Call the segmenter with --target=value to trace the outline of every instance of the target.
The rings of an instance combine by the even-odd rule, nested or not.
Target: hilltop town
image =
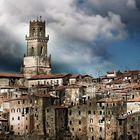
[[[61,73],[57,74],[51,72],[51,56],[48,55],[48,45],[49,37],[46,33],[45,21],[39,20],[30,21],[29,26],[29,36],[26,36],[27,46],[27,52],[23,59],[23,63],[21,67],[21,71],[18,73],[0,73],[0,135],[1,139],[10,139],[17,140],[24,139],[39,140],[43,139],[50,140],[140,140],[140,70],[116,71],[107,72],[106,75],[96,78],[88,75],[65,73],[66,74]]]

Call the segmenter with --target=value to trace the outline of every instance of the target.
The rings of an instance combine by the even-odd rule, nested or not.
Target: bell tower
[[[45,74],[49,74],[51,71],[51,56],[48,57],[48,46],[49,36],[46,37],[45,32],[46,34],[45,27],[45,21],[42,21],[41,16],[40,19],[35,21],[36,20],[30,21],[29,30],[29,36],[26,35],[27,47],[27,53],[24,58],[23,72],[24,72],[25,77],[29,78],[30,77],[34,75]]]

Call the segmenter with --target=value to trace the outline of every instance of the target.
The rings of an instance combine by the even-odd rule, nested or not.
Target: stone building
[[[28,138],[39,140],[43,139],[72,140],[118,140],[124,140],[126,137],[130,139],[139,139],[139,106],[140,98],[139,100],[140,92],[140,71],[109,72],[104,76],[98,78],[94,78],[90,75],[74,74],[63,74],[61,73],[57,74],[51,73],[51,56],[48,55],[48,46],[49,36],[46,37],[45,21],[39,20],[30,21],[29,28],[29,36],[26,36],[27,46],[27,53],[24,57],[22,67],[20,73],[0,73],[0,111],[1,115],[0,119],[1,133],[13,132],[15,136],[28,136]]]
[[[46,123],[46,119],[45,114],[46,116],[45,109],[46,107],[50,105],[53,105],[55,98],[56,97],[49,95],[51,94],[38,93],[31,95],[22,95],[21,97],[5,101],[5,102],[9,102],[10,106],[9,111],[10,109],[9,115],[10,127],[10,131],[14,131],[14,135],[30,135],[34,133],[37,135],[39,135],[43,136],[47,134],[46,129],[47,129],[45,123]]]
[[[119,115],[120,114],[126,112],[123,102],[121,99],[113,98],[106,98],[99,100],[95,99],[97,98],[95,97],[85,102],[82,102],[84,103],[78,105],[72,106],[69,108],[68,117],[68,125],[73,136],[73,139],[80,139],[87,140],[85,139],[92,140],[98,140],[96,139],[104,140],[102,139],[108,140],[115,139],[115,138],[117,134],[117,119]]]
[[[48,137],[51,139],[55,139],[53,140],[57,139],[60,140],[58,139],[63,139],[64,137],[64,135],[67,129],[68,113],[68,108],[64,106],[56,105],[51,105],[53,106],[48,106],[46,109],[46,121],[47,119],[46,124],[47,131]]]
[[[49,74],[51,71],[51,56],[48,56],[48,51],[47,53],[48,47],[48,45],[47,45],[49,38],[49,36],[46,37],[45,22],[46,21],[39,20],[35,21],[30,21],[29,34],[29,36],[26,36],[27,44],[27,53],[24,58],[23,71],[25,77],[30,77],[34,75],[41,74]]]
[[[117,129],[117,135],[116,139],[121,140],[139,140],[140,138],[140,130],[139,132],[140,128],[140,112],[134,112],[136,113],[132,113],[123,117],[118,118]]]

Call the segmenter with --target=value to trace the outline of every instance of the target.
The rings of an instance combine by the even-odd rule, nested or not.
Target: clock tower
[[[42,21],[41,17],[38,21],[38,19],[36,20],[30,21],[29,30],[29,36],[26,35],[27,47],[27,53],[24,58],[23,71],[24,74],[26,78],[30,78],[32,76],[42,74],[49,74],[51,71],[51,56],[48,57],[48,44],[49,36],[46,37],[45,25],[45,21]]]

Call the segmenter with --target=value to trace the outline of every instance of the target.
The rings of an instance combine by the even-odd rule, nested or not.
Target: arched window
[[[43,55],[43,46],[41,46],[40,51],[40,55]]]
[[[11,113],[15,113],[15,109],[13,107],[11,110]]]
[[[21,112],[21,109],[19,108],[17,108],[17,112]]]
[[[31,51],[31,56],[35,55],[34,54],[34,48],[32,46]]]
[[[35,36],[35,28],[33,28],[32,31],[32,36]]]
[[[43,28],[41,26],[40,29],[39,35],[42,36],[42,32]]]
[[[93,119],[91,117],[90,119],[90,123],[93,123]]]

